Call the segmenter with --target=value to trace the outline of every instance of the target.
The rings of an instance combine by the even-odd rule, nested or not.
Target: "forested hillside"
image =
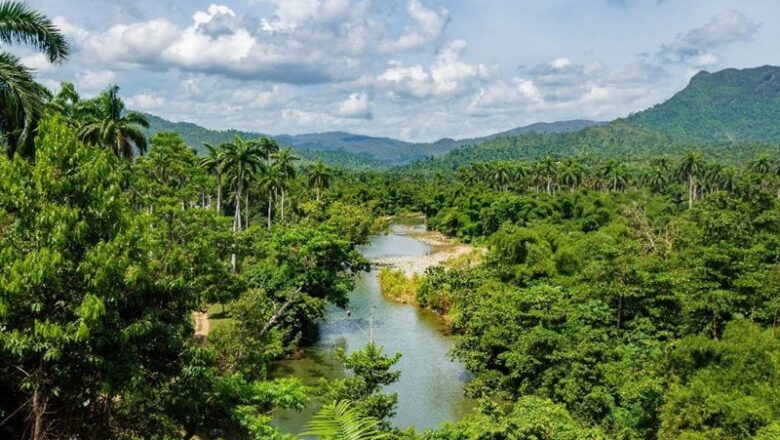
[[[778,152],[780,148],[777,144],[747,143],[735,144],[728,143],[710,144],[701,143],[697,144],[678,142],[659,132],[636,126],[624,120],[618,120],[607,124],[570,133],[541,134],[533,133],[515,137],[502,137],[478,146],[472,145],[457,149],[437,158],[431,158],[411,164],[403,169],[411,171],[451,171],[470,164],[511,160],[533,160],[549,156],[557,158],[574,157],[597,159],[619,158],[625,161],[641,161],[660,154],[678,156],[690,151],[699,151],[709,157],[732,163],[743,162],[762,152]]]
[[[676,140],[691,143],[758,142],[780,144],[780,68],[773,65],[750,69],[728,69],[713,73],[700,72],[692,78],[689,85],[670,99],[649,109],[630,116],[627,120],[636,125],[661,132]]]
[[[320,160],[331,165],[353,169],[381,169],[405,164],[428,157],[439,156],[465,145],[478,145],[494,140],[526,133],[569,133],[600,124],[594,121],[582,120],[573,120],[548,123],[537,123],[503,132],[482,137],[461,140],[449,139],[442,139],[432,143],[412,143],[390,138],[366,136],[343,132],[332,132],[295,135],[282,135],[272,136],[281,144],[290,146],[307,160]],[[172,122],[156,116],[146,114],[150,124],[147,133],[151,135],[162,132],[177,132],[186,143],[202,153],[204,143],[215,145],[232,140],[237,135],[247,138],[255,138],[266,136],[260,133],[231,130],[212,130],[189,122]]]
[[[205,154],[207,149],[203,144],[217,145],[228,142],[232,142],[236,136],[248,139],[256,139],[266,136],[259,133],[234,130],[213,130],[188,122],[172,122],[150,114],[145,114],[149,122],[149,126],[145,133],[149,136],[159,133],[171,132],[179,134],[187,145],[194,149],[200,154]],[[293,144],[291,136],[281,136],[277,139],[284,144],[289,146],[307,162],[321,161],[326,164],[354,170],[377,169],[387,168],[388,164],[366,153],[352,153],[343,149],[309,148],[311,144]]]

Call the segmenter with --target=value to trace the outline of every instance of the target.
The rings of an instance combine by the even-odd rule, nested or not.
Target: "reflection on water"
[[[333,348],[341,346],[348,352],[361,348],[368,342],[370,333],[376,342],[383,346],[387,355],[400,351],[403,355],[396,368],[402,372],[400,380],[388,387],[386,391],[399,393],[398,411],[393,421],[398,428],[414,427],[421,429],[439,426],[442,422],[459,419],[474,403],[463,397],[463,387],[469,376],[463,366],[451,360],[448,354],[454,342],[441,321],[434,313],[409,305],[394,303],[383,298],[379,291],[377,271],[373,270],[358,277],[355,289],[350,297],[349,312],[335,307],[329,308],[325,322],[320,327],[321,340],[314,346],[306,349],[302,359],[279,362],[274,371],[275,376],[297,376],[309,384],[315,384],[322,378],[331,379],[345,376],[344,369],[333,356]],[[360,249],[367,258],[418,256],[431,252],[431,247],[405,234],[411,231],[424,231],[424,226],[417,221],[408,225],[394,224],[389,234],[375,237],[370,244]],[[284,432],[298,433],[313,414],[314,407],[301,413],[288,411],[278,413],[276,423]]]

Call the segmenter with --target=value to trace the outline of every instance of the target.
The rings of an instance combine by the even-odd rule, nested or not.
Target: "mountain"
[[[694,76],[687,87],[665,102],[628,117],[628,121],[639,126],[663,133],[677,141],[695,143],[753,142],[780,143],[780,68],[774,65],[747,69],[727,69],[713,73],[702,71]]]
[[[434,159],[411,164],[405,169],[421,171],[439,171],[452,170],[466,164],[499,160],[535,160],[548,155],[562,157],[574,155],[585,158],[618,158],[638,161],[660,154],[678,155],[695,149],[723,162],[742,163],[763,152],[778,154],[780,147],[780,67],[766,66],[752,69],[728,69],[713,73],[701,72],[693,77],[688,86],[663,103],[621,119],[577,129],[549,133],[513,131],[506,135],[500,134],[478,145],[456,149]]]
[[[525,133],[546,133],[569,132],[600,124],[599,122],[583,120],[575,120],[547,123],[538,123],[482,137],[461,140],[445,139],[430,143],[413,143],[390,138],[361,135],[338,131],[297,135],[281,135],[273,136],[280,144],[290,146],[307,160],[321,160],[332,165],[338,165],[354,168],[378,168],[401,165],[432,156],[439,156],[464,145],[479,145],[495,139]],[[203,152],[203,143],[217,144],[231,140],[237,135],[248,138],[264,137],[262,133],[233,130],[213,130],[188,122],[172,122],[151,114],[147,114],[150,124],[149,135],[164,131],[177,132],[184,138],[185,143]]]
[[[427,145],[435,152],[434,156],[445,153],[465,145],[473,146],[480,145],[498,138],[517,136],[528,133],[564,133],[575,132],[590,127],[601,125],[604,122],[578,119],[576,120],[549,122],[540,122],[481,137],[457,140],[448,138],[442,139]]]

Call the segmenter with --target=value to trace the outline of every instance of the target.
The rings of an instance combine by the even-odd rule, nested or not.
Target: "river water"
[[[334,347],[343,347],[348,353],[363,347],[371,337],[384,348],[386,354],[401,352],[403,356],[395,368],[401,372],[400,380],[385,390],[399,394],[397,413],[392,424],[399,428],[415,427],[419,430],[438,427],[442,422],[458,420],[473,406],[473,402],[463,396],[463,390],[468,374],[463,365],[451,360],[448,354],[454,343],[445,326],[435,313],[411,305],[397,304],[380,295],[377,269],[359,276],[351,296],[348,311],[334,307],[329,309],[325,320],[320,327],[320,340],[315,346],[306,348],[301,359],[279,362],[274,371],[274,377],[295,376],[312,385],[322,378],[330,379],[344,377],[344,369],[333,356]],[[362,253],[370,260],[381,258],[419,256],[432,252],[431,247],[407,234],[426,230],[424,224],[406,221],[405,224],[395,223],[388,234],[373,237],[370,244],[361,248]],[[277,413],[275,424],[285,432],[299,433],[316,410],[312,407],[300,412],[288,411]]]

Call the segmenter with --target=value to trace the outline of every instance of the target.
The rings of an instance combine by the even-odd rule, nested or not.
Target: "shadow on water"
[[[469,376],[462,364],[450,360],[449,352],[455,343],[447,328],[435,313],[414,306],[394,303],[381,296],[376,270],[358,276],[354,290],[350,297],[349,312],[331,306],[320,328],[320,340],[312,347],[307,347],[300,358],[276,363],[273,370],[274,377],[300,377],[306,384],[314,385],[322,379],[342,378],[345,374],[343,366],[335,357],[334,350],[338,346],[349,352],[362,348],[369,340],[369,332],[378,344],[383,345],[386,354],[399,352],[404,355],[396,367],[402,373],[399,381],[386,388],[388,392],[397,392],[399,396],[398,411],[392,422],[399,428],[415,427],[421,429],[438,427],[443,422],[457,420],[473,406],[474,402],[463,397],[463,388]],[[420,232],[426,229],[420,218],[406,219],[393,224],[388,234],[374,237],[369,245],[362,247],[360,251],[370,259],[400,256],[419,256],[432,252],[429,246],[406,235],[410,232]],[[276,413],[275,424],[286,433],[300,433],[317,408],[313,405],[301,412],[283,411]]]

